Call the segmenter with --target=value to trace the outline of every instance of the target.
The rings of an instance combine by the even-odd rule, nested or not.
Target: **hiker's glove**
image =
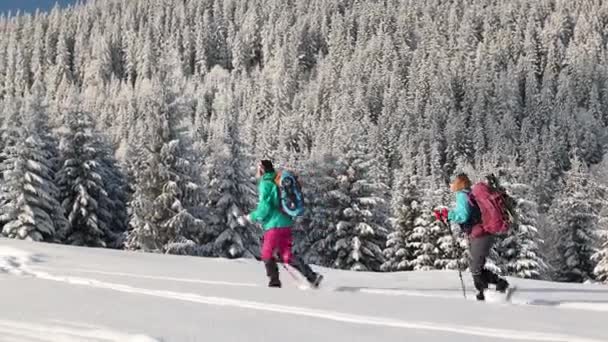
[[[436,221],[442,221],[442,215],[441,211],[437,210],[434,210],[434,214]]]
[[[448,212],[447,208],[443,208],[442,210],[436,210],[434,211],[434,215],[437,221],[447,222],[448,220]]]
[[[443,208],[441,211],[441,216],[444,222],[447,222],[448,220],[448,210],[447,208]]]
[[[244,215],[237,218],[237,220],[238,224],[242,226],[246,226],[246,225],[251,223],[251,221],[248,215]]]

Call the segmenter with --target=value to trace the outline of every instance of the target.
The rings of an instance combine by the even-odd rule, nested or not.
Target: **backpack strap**
[[[481,211],[478,204],[472,191],[468,191],[466,192],[468,201],[470,208],[470,213],[468,222],[465,224],[468,226],[472,229],[473,227],[481,222]]]

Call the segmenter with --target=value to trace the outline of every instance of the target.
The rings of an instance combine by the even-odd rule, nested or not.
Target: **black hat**
[[[261,164],[263,168],[265,173],[274,172],[274,168],[272,162],[269,160],[263,160],[262,159]]]

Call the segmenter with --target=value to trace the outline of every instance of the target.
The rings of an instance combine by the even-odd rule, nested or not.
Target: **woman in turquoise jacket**
[[[494,284],[496,287],[496,291],[505,293],[510,284],[503,278],[485,268],[486,260],[494,243],[494,236],[485,232],[482,227],[481,214],[479,209],[471,196],[471,182],[468,176],[464,173],[458,175],[450,186],[451,191],[455,193],[456,201],[456,207],[447,213],[447,221],[459,224],[464,232],[468,235],[470,257],[469,268],[472,274],[475,287],[478,291],[477,300],[485,300],[484,291],[488,288],[488,284]]]
[[[258,170],[256,176],[259,181],[258,187],[259,197],[257,208],[251,213],[245,217],[245,220],[254,223],[260,223],[264,231],[261,253],[261,258],[264,262],[269,280],[269,287],[281,287],[278,268],[274,255],[276,252],[282,260],[284,264],[288,264],[300,272],[309,282],[313,287],[317,287],[323,278],[320,274],[316,273],[300,258],[293,255],[292,251],[293,239],[292,235],[293,219],[282,211],[279,196],[279,189],[275,182],[276,174],[272,162],[268,160],[262,160],[258,166]]]

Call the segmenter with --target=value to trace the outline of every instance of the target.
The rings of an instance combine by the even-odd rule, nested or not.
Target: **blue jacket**
[[[468,195],[470,190],[467,189],[456,192],[456,207],[448,212],[448,220],[455,223],[462,225],[466,223],[470,220],[472,214],[472,210],[471,205],[469,201]]]

